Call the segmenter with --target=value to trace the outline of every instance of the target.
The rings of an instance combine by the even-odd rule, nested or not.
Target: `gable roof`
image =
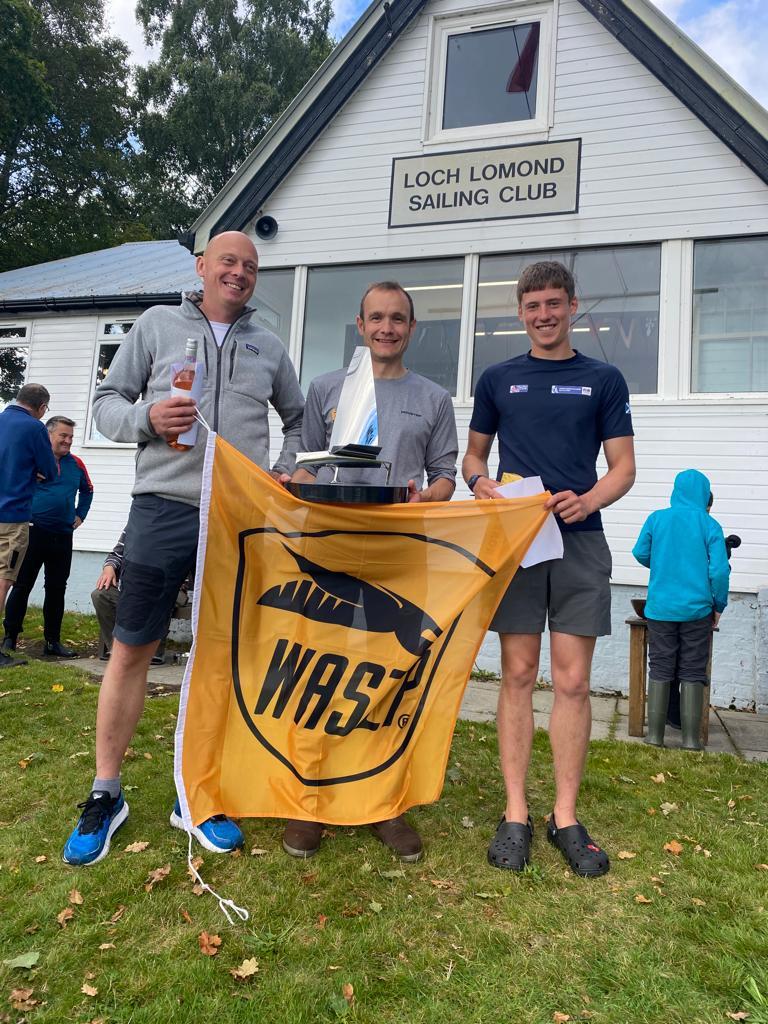
[[[374,0],[217,196],[179,241],[193,252],[201,252],[210,237],[224,230],[243,230],[300,159],[424,6],[428,0]],[[762,180],[768,184],[768,113],[648,0],[579,0],[583,7],[610,32]]]
[[[157,304],[178,304],[180,291],[196,288],[199,283],[195,270],[195,259],[174,240],[125,243],[115,247],[0,273],[0,311],[19,314],[50,310],[147,306]]]

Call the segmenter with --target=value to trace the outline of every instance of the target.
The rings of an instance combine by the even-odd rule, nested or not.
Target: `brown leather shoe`
[[[392,819],[372,824],[371,828],[375,836],[385,845],[396,853],[403,862],[414,863],[418,861],[422,854],[423,846],[421,838],[417,831],[401,815]]]
[[[306,859],[318,852],[320,844],[323,827],[321,823],[297,820],[287,820],[283,835],[282,844],[284,851],[294,857]]]

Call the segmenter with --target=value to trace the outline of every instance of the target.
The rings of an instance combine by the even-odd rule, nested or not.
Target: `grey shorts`
[[[179,589],[195,563],[199,526],[199,511],[196,507],[149,494],[135,496],[132,504],[126,529],[124,563],[120,577],[114,637],[126,645],[139,646],[162,639],[166,636]]]
[[[518,570],[495,613],[490,629],[499,633],[522,634],[543,634],[547,619],[550,631],[580,636],[596,637],[611,634],[611,604],[610,581],[612,562],[610,550],[602,530],[563,532],[564,557]]]

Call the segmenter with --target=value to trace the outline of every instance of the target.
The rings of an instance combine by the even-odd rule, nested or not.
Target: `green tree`
[[[124,43],[105,34],[103,0],[0,0],[0,271],[67,256],[147,235],[146,229],[136,221],[131,208],[130,173],[134,151],[129,140],[134,110],[128,91],[128,50]]]
[[[329,53],[333,45],[327,31],[332,12],[330,0],[138,0],[137,16],[143,24],[148,43],[161,43],[161,58],[136,73],[139,108],[138,134],[144,151],[142,160],[155,217],[154,230],[186,227],[213,198]]]

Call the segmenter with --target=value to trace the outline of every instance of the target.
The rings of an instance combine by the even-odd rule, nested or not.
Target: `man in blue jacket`
[[[4,606],[6,598],[19,573],[28,544],[30,511],[38,477],[51,481],[56,477],[58,470],[48,434],[40,421],[47,410],[50,396],[46,388],[39,384],[26,384],[21,388],[14,405],[10,405],[0,416],[0,610]],[[11,657],[4,651],[0,651],[0,668],[12,667],[24,663]]]
[[[46,423],[57,471],[54,477],[38,484],[32,503],[28,548],[17,578],[6,604],[3,647],[5,651],[15,650],[18,635],[22,630],[30,593],[43,566],[45,574],[44,627],[45,654],[69,658],[77,656],[77,652],[61,644],[61,631],[66,587],[71,567],[73,533],[84,521],[93,500],[93,487],[84,463],[70,452],[73,439],[74,421],[62,416],[53,416]]]
[[[697,470],[689,469],[677,474],[668,508],[653,512],[646,521],[633,549],[633,556],[650,570],[645,616],[647,620],[649,645],[648,726],[647,743],[662,747],[671,685],[677,679],[680,684],[680,712],[683,749],[701,749],[699,734],[712,631],[727,604],[730,567],[722,528],[708,513],[711,492],[709,479]]]

